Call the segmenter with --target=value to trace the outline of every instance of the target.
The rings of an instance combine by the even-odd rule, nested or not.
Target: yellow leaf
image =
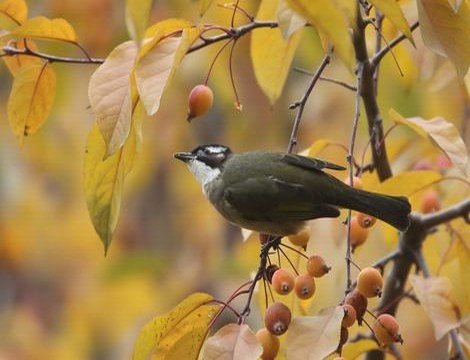
[[[231,323],[218,330],[212,337],[208,338],[205,344],[203,359],[208,360],[237,359],[256,360],[261,356],[263,349],[256,337],[254,332],[246,324],[240,325]]]
[[[460,135],[458,129],[451,123],[441,117],[437,117],[429,120],[425,120],[417,117],[409,118],[405,118],[393,109],[392,108],[389,112],[390,117],[397,123],[406,125],[421,136],[429,140],[435,145],[442,150],[445,154],[460,171],[465,175],[467,175],[468,163],[468,156],[466,146]]]
[[[203,16],[210,6],[212,4],[213,0],[200,0],[198,1],[199,9],[200,16]]]
[[[459,309],[450,298],[452,286],[448,278],[442,277],[434,277],[424,278],[417,276],[412,276],[411,281],[416,295],[419,300],[421,305],[433,324],[435,332],[435,337],[438,341],[451,330],[460,326]]]
[[[13,86],[8,101],[7,110],[11,128],[21,144],[23,143],[25,137],[36,132],[42,125],[46,119],[52,107],[54,101],[56,78],[53,70],[48,63],[37,64],[33,63],[27,66],[20,68],[14,79]]]
[[[467,72],[470,65],[470,48],[468,45],[468,39],[470,39],[470,11],[468,1],[463,2],[456,12],[447,0],[417,0],[420,28],[424,43],[429,49],[442,56],[448,57],[456,68],[459,77],[463,78]]]
[[[213,299],[211,295],[200,293],[195,293],[184,300],[169,312],[165,315],[155,317],[142,328],[134,346],[133,355],[133,360],[140,360],[147,359],[151,353],[154,359],[197,359],[197,356],[208,331],[208,325],[221,305],[208,305]]]
[[[277,27],[272,29],[259,29],[253,32],[251,39],[251,57],[256,78],[259,85],[268,98],[272,105],[275,103],[281,93],[287,77],[295,51],[299,43],[301,36],[301,32],[297,32],[286,41]],[[276,18],[276,13],[278,6],[278,0],[263,0],[260,5],[256,18],[259,20],[272,20]]]
[[[135,41],[127,41],[117,46],[109,55],[103,64],[98,67],[91,77],[89,84],[88,94],[90,103],[107,148],[105,156],[109,156],[116,152],[124,143],[129,134],[131,121],[131,114],[133,101],[131,94],[131,73],[137,53],[137,47]]]
[[[340,333],[341,323],[344,316],[344,310],[342,306],[338,306],[325,309],[315,316],[302,316],[294,318],[291,323],[287,335],[287,359],[322,359],[337,349],[340,338]]]
[[[144,38],[153,38],[158,35],[163,34],[165,37],[173,33],[175,34],[181,32],[183,29],[188,28],[193,26],[191,22],[183,19],[173,18],[163,20],[156,23],[147,29],[145,33]],[[155,42],[150,44],[147,50],[155,45]],[[144,55],[146,50],[142,48],[141,55]]]
[[[14,77],[17,75],[21,68],[28,66],[31,64],[42,65],[44,61],[37,57],[24,55],[15,55],[13,56],[6,56],[2,57],[8,69]],[[19,50],[25,50],[25,41],[12,41],[9,45],[15,47]],[[32,40],[28,40],[27,43],[28,48],[34,51],[37,50],[37,46]]]
[[[129,33],[132,39],[139,43],[140,43],[146,30],[153,3],[153,0],[126,0],[126,8],[125,15],[126,25]]]
[[[162,32],[158,33],[150,42],[154,45],[150,48],[146,43],[142,49],[135,67],[135,77],[138,91],[146,110],[149,115],[155,114],[159,108],[161,98],[166,87],[174,72],[189,48],[199,35],[201,31],[195,27],[183,29],[181,36],[176,36],[165,38]]]
[[[371,190],[386,194],[398,196],[402,195],[406,196],[410,196],[430,185],[435,183],[443,177],[439,172],[424,170],[422,171],[406,171],[389,178],[372,189]]]
[[[290,8],[285,0],[279,0],[279,4],[277,10],[277,18],[280,29],[284,39],[288,39],[292,35],[300,29],[306,25],[306,20],[296,13]]]
[[[120,211],[120,207],[123,188],[125,178],[132,168],[137,151],[138,143],[138,137],[140,121],[134,121],[134,127],[123,146],[112,155],[104,159],[107,149],[101,133],[96,123],[94,125],[88,137],[85,150],[84,165],[84,189],[89,213],[96,231],[100,237],[106,252],[110,244]]]
[[[372,350],[378,350],[379,348],[378,344],[374,340],[366,339],[362,339],[355,342],[348,342],[343,346],[341,355],[346,359],[352,360],[357,358],[361,355]]]
[[[353,69],[353,64],[354,56],[351,36],[341,10],[330,0],[318,0],[314,1],[308,0],[286,0],[293,10],[303,17],[327,37],[330,42],[334,45],[335,51],[339,56],[348,69]]]
[[[12,30],[9,34],[9,36],[25,38],[34,38],[48,40],[59,40],[73,43],[77,43],[77,37],[73,28],[66,20],[60,18],[50,19],[43,17],[36,17],[26,21],[20,26]]]
[[[27,18],[28,10],[27,5],[24,0],[5,0],[0,3],[0,15],[2,15],[9,19],[18,25],[23,23]]]
[[[311,157],[313,157],[317,156],[320,152],[331,144],[331,141],[327,139],[318,139],[308,148],[308,152],[306,155],[306,156]]]
[[[386,18],[390,20],[391,23],[409,39],[411,43],[415,44],[414,43],[410,27],[400,7],[399,3],[395,0],[370,0],[371,4],[372,4],[382,12]]]

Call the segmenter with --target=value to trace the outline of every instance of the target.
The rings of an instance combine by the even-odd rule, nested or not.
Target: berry
[[[279,268],[279,266],[275,264],[270,264],[272,265],[267,266],[265,274],[267,279],[269,283],[272,283],[272,278],[274,274]]]
[[[452,162],[450,160],[446,155],[442,154],[437,158],[436,162],[438,169],[442,172],[446,171],[447,170],[453,166]]]
[[[306,226],[300,231],[296,234],[290,235],[288,237],[289,240],[293,245],[298,246],[305,248],[307,245],[310,238],[311,232],[311,231],[310,227]]]
[[[355,308],[350,304],[344,304],[343,307],[345,314],[341,325],[346,328],[351,327],[355,322],[357,317]]]
[[[422,160],[418,160],[413,166],[413,170],[432,170],[432,165],[428,159],[420,159]]]
[[[278,353],[280,346],[280,342],[277,336],[268,331],[265,327],[256,332],[256,337],[261,344],[263,351],[261,357],[262,360],[269,360],[274,359]]]
[[[352,187],[358,189],[362,189],[362,181],[360,177],[354,176],[353,175]],[[344,181],[344,183],[350,186],[351,183],[349,175]]]
[[[381,297],[381,292],[383,285],[383,278],[379,270],[373,267],[366,267],[359,272],[357,279],[357,288],[360,293],[366,297],[369,298],[377,296]]]
[[[294,287],[295,278],[293,274],[287,270],[283,268],[279,268],[279,269],[275,271],[272,277],[271,283],[273,288],[278,294],[282,295],[286,295],[290,293]]]
[[[421,212],[425,214],[429,213],[434,212],[440,209],[441,206],[440,201],[440,197],[436,190],[431,189],[427,191],[426,191],[421,199],[421,203],[420,208]]]
[[[205,85],[201,84],[195,86],[191,91],[188,98],[188,111],[187,120],[190,121],[195,117],[203,115],[207,113],[212,106],[213,100],[213,94],[212,89]]]
[[[331,267],[328,267],[322,257],[317,255],[313,255],[308,258],[306,266],[307,270],[307,271],[311,276],[316,277],[321,277],[326,274],[331,270]]]
[[[361,245],[365,242],[368,236],[368,231],[364,227],[360,226],[357,215],[351,217],[350,234],[350,239],[352,250]]]
[[[374,217],[373,216],[362,213],[359,213],[355,216],[357,216],[357,219],[358,223],[361,227],[366,229],[371,227],[375,224],[377,219]]]
[[[367,308],[368,301],[366,297],[360,293],[357,289],[354,289],[354,290],[347,294],[344,301],[344,304],[348,304],[350,305],[355,309],[357,321],[359,325],[362,325],[362,320]]]
[[[307,299],[311,298],[314,294],[315,290],[315,284],[314,279],[310,274],[307,273],[298,275],[295,279],[295,283],[294,288],[296,294],[299,299]]]
[[[382,314],[377,317],[375,322],[372,327],[375,336],[380,345],[383,346],[394,342],[398,342],[403,343],[403,339],[399,333],[399,324],[393,316],[389,314]]]
[[[266,329],[271,333],[278,336],[284,334],[287,330],[291,320],[291,312],[289,308],[285,305],[278,302],[274,302],[269,305],[265,312],[264,321]]]

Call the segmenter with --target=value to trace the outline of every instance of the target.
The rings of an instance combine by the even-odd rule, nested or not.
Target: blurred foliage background
[[[85,141],[93,120],[87,97],[87,84],[95,65],[54,64],[58,77],[58,90],[53,111],[44,127],[20,148],[10,130],[6,114],[6,104],[12,80],[4,66],[0,68],[0,359],[128,359],[139,328],[153,316],[165,312],[193,291],[206,291],[223,300],[256,270],[258,247],[256,239],[243,243],[239,230],[223,221],[202,195],[198,186],[182,164],[172,160],[174,151],[189,150],[201,143],[224,143],[239,151],[263,148],[282,150],[286,148],[294,115],[287,106],[302,96],[309,77],[292,71],[280,101],[272,107],[257,85],[251,69],[248,36],[237,42],[233,59],[234,79],[244,110],[236,112],[228,69],[228,50],[218,58],[209,82],[215,93],[215,106],[208,115],[189,124],[185,121],[187,96],[193,85],[204,82],[211,62],[221,43],[187,56],[163,98],[159,114],[144,125],[145,147],[128,183],[116,236],[106,258],[88,215],[82,188],[82,164]],[[405,115],[429,118],[439,114],[462,129],[466,97],[450,65],[424,49],[416,33],[417,50],[404,42],[393,51],[405,75],[401,77],[392,56],[388,56],[381,66],[379,100],[384,116],[392,106]],[[75,27],[81,42],[93,57],[106,57],[113,47],[127,39],[123,1],[103,0],[44,0],[29,2],[31,16],[64,17]],[[354,93],[324,81],[315,89],[306,109],[300,132],[299,150],[322,138],[348,146],[354,110]],[[340,219],[314,221],[310,252],[320,252],[333,267],[331,277],[318,281],[313,310],[340,301],[345,280],[343,254],[345,231]],[[390,136],[389,149],[396,172],[408,169],[424,157],[437,170],[438,152],[405,129],[397,128]],[[405,358],[418,349],[446,351],[446,341],[435,344],[430,322],[423,314],[407,322],[407,313],[417,314],[415,305],[406,300],[401,308]],[[152,22],[171,17],[182,17],[192,21],[230,25],[231,11],[215,6],[200,20],[196,3],[188,0],[170,1],[156,1],[152,15]],[[305,33],[293,66],[313,71],[323,54],[314,30]],[[358,252],[356,262],[366,266],[392,248],[379,228],[374,231],[374,239]],[[340,147],[330,146],[318,156],[344,165],[346,153]],[[333,62],[326,74],[350,83],[354,79],[339,62]],[[446,188],[449,204],[469,193],[461,185],[449,182]],[[358,155],[367,143],[365,123],[361,122],[357,148]],[[250,13],[256,13],[258,1],[241,1],[242,6]],[[414,3],[404,1],[408,18],[416,19]],[[395,30],[385,22],[384,34],[389,40],[396,35]],[[79,56],[57,44],[50,51]],[[378,181],[370,175],[370,184]],[[435,267],[441,262],[436,255]]]

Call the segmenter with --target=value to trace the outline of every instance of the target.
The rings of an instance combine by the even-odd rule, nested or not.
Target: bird
[[[258,232],[275,236],[288,236],[300,232],[309,220],[320,218],[332,218],[340,216],[340,208],[351,209],[377,218],[391,225],[401,231],[405,231],[409,225],[410,204],[406,197],[381,194],[358,189],[348,185],[323,170],[343,170],[347,168],[329,162],[296,154],[261,150],[238,153],[233,153],[229,147],[218,144],[200,145],[189,152],[178,152],[174,154],[175,158],[184,162],[201,186],[204,194],[210,202],[227,221],[240,227]]]

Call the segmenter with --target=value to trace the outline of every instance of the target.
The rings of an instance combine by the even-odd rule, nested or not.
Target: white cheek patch
[[[204,192],[205,194],[205,189],[206,185],[210,183],[220,175],[220,169],[211,167],[207,165],[200,161],[192,160],[188,164],[189,169],[194,176],[197,180],[202,186]]]

